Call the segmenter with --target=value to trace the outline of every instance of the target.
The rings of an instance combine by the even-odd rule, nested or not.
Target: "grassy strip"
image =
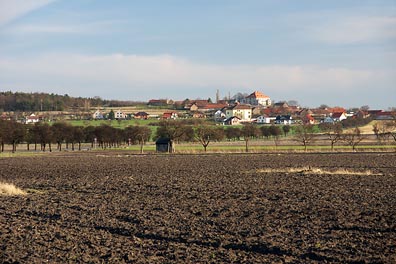
[[[26,192],[17,187],[13,184],[6,183],[0,182],[0,195],[10,195],[8,196],[15,195],[25,195],[26,193]]]
[[[241,141],[236,142],[217,142],[209,145],[207,148],[207,153],[226,153],[245,152],[245,144]],[[275,152],[279,151],[283,152],[287,151],[292,152],[304,152],[304,146],[298,145],[281,145],[277,146],[271,145],[258,145],[256,141],[256,144],[249,145],[249,152],[255,153],[256,152]],[[204,149],[202,145],[198,143],[181,143],[175,145],[176,153],[204,153]],[[14,154],[10,151],[6,151],[0,154],[0,158],[33,156],[44,155],[49,155],[51,152],[31,151],[27,151],[19,148]],[[355,148],[359,151],[388,151],[396,150],[396,145],[359,145]],[[140,153],[140,145],[132,145],[130,146],[124,146],[117,148],[107,148],[106,151],[130,151],[134,153]],[[307,146],[307,152],[332,152],[331,147],[327,145],[315,145],[313,146]],[[156,147],[154,143],[150,142],[144,145],[143,151],[152,153],[156,151]],[[348,152],[352,152],[352,147],[338,145],[334,147],[334,151],[337,152],[343,151]],[[89,151],[102,151],[105,149],[99,148],[94,148]],[[86,144],[86,148],[90,150],[90,144]],[[53,153],[60,153],[56,150],[53,150]],[[70,150],[66,152],[74,153]],[[77,149],[74,152],[79,153]],[[85,149],[85,144],[82,148]],[[65,152],[65,148],[64,150],[61,152]]]
[[[320,169],[322,168],[308,167],[302,167],[298,168],[272,168],[260,169],[256,171],[259,173],[298,173],[306,175],[312,174],[331,175],[347,175],[368,176],[381,176],[384,174],[376,173],[371,172],[373,171],[368,170],[362,171],[358,171],[346,169],[326,170]]]

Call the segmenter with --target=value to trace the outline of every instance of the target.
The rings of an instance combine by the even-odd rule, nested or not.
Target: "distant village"
[[[349,111],[341,107],[329,107],[324,105],[317,108],[303,108],[296,104],[290,104],[285,101],[274,103],[269,96],[259,91],[254,91],[251,94],[234,99],[219,99],[218,91],[214,103],[211,99],[203,100],[193,100],[175,101],[168,99],[152,99],[148,101],[144,107],[140,106],[138,110],[132,107],[120,107],[119,109],[111,108],[97,107],[97,109],[88,108],[72,111],[53,111],[32,113],[14,118],[19,122],[29,124],[36,123],[42,121],[55,121],[72,119],[87,120],[107,120],[156,119],[184,119],[188,118],[205,119],[209,119],[224,125],[237,125],[246,123],[269,124],[281,124],[285,125],[300,124],[309,124],[332,123],[339,122],[348,118],[370,118],[378,120],[390,120],[395,118],[395,111],[373,110],[368,109],[368,107]],[[2,112],[1,118],[4,120],[13,118],[13,113]]]

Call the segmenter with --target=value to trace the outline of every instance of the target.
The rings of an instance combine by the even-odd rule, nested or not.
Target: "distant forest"
[[[87,110],[92,107],[100,107],[104,106],[109,107],[118,107],[129,106],[138,104],[139,102],[110,100],[104,100],[99,97],[88,98],[76,97],[71,97],[67,94],[63,95],[40,93],[31,93],[13,92],[9,91],[7,92],[0,92],[0,112],[19,111],[23,112],[52,111],[67,111],[73,109],[85,109]]]

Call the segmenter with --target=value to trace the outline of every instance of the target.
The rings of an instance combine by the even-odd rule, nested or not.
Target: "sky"
[[[108,99],[143,101],[166,98],[175,100],[216,98],[217,89],[221,98],[241,92],[249,94],[256,90],[269,96],[273,101],[296,100],[301,106],[315,107],[325,104],[331,106],[355,107],[368,106],[372,109],[385,109],[396,106],[396,0],[151,0],[0,0],[0,91],[27,92],[41,92]]]

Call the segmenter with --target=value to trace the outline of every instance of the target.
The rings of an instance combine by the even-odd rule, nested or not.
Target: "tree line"
[[[129,126],[123,129],[113,127],[109,125],[105,124],[98,126],[73,126],[65,122],[57,122],[51,125],[47,123],[39,122],[33,125],[29,124],[23,124],[13,121],[8,121],[0,120],[0,151],[3,152],[5,144],[12,145],[12,151],[15,152],[19,144],[26,144],[27,150],[52,151],[54,148],[59,151],[63,149],[80,150],[83,143],[90,143],[92,149],[95,147],[104,149],[109,148],[119,147],[123,145],[132,145],[139,144],[142,152],[146,142],[152,139],[167,138],[172,142],[174,152],[177,143],[182,142],[191,142],[195,141],[201,143],[205,151],[211,142],[226,140],[234,141],[242,138],[248,143],[249,139],[262,137],[263,133],[267,137],[274,136],[278,137],[282,133],[280,128],[276,126],[271,126],[268,133],[262,131],[266,131],[266,127],[259,128],[254,125],[246,125],[241,128],[237,127],[230,127],[226,129],[221,126],[216,126],[199,123],[194,125],[190,125],[174,120],[166,120],[159,122],[155,133],[147,126]],[[284,128],[285,133],[289,130]]]
[[[0,92],[0,112],[16,112],[14,111],[27,112],[52,111],[63,111],[73,109],[88,109],[91,107],[99,107],[103,106],[114,107],[120,107],[133,105],[137,102],[110,100],[105,100],[98,97],[88,98],[76,97],[72,97],[66,94],[64,95],[41,93],[27,93],[6,91],[8,92]]]
[[[12,152],[15,152],[18,145],[25,143],[28,151],[34,146],[34,150],[48,151],[52,151],[55,145],[57,150],[62,151],[63,147],[73,150],[81,150],[82,143],[90,143],[92,148],[96,147],[105,149],[108,148],[118,147],[124,144],[143,144],[150,139],[151,131],[148,127],[138,126],[132,126],[124,129],[120,129],[104,124],[96,127],[92,126],[80,127],[82,126],[73,126],[66,123],[60,122],[52,124],[38,122],[33,125],[27,125],[11,121],[0,121],[0,151],[3,152],[5,144],[12,145]]]
[[[344,134],[341,123],[331,124],[289,126],[290,125],[279,126],[275,125],[265,126],[258,126],[254,124],[247,124],[240,127],[228,127],[208,125],[204,123],[188,124],[174,120],[164,120],[159,122],[155,133],[147,126],[129,126],[123,129],[104,124],[97,126],[73,126],[65,122],[57,122],[51,125],[40,122],[33,125],[27,125],[12,121],[6,121],[0,120],[0,151],[3,152],[5,144],[11,145],[14,153],[19,144],[25,143],[28,151],[34,146],[34,150],[51,151],[55,149],[61,152],[63,148],[74,150],[81,150],[83,143],[89,143],[91,148],[100,148],[105,149],[139,144],[141,153],[146,142],[160,138],[166,138],[170,140],[172,148],[170,151],[174,153],[176,145],[180,142],[200,142],[205,152],[211,142],[227,140],[229,141],[244,140],[246,153],[249,151],[249,143],[251,139],[273,139],[276,148],[279,144],[281,136],[286,136],[292,132],[291,140],[300,143],[307,151],[307,147],[320,137],[324,140],[328,140],[333,150],[336,143],[342,141],[354,149],[365,137],[357,127],[350,132]],[[378,140],[383,142],[392,138],[396,141],[396,122],[388,122],[381,127],[375,126],[373,130],[377,136]]]

